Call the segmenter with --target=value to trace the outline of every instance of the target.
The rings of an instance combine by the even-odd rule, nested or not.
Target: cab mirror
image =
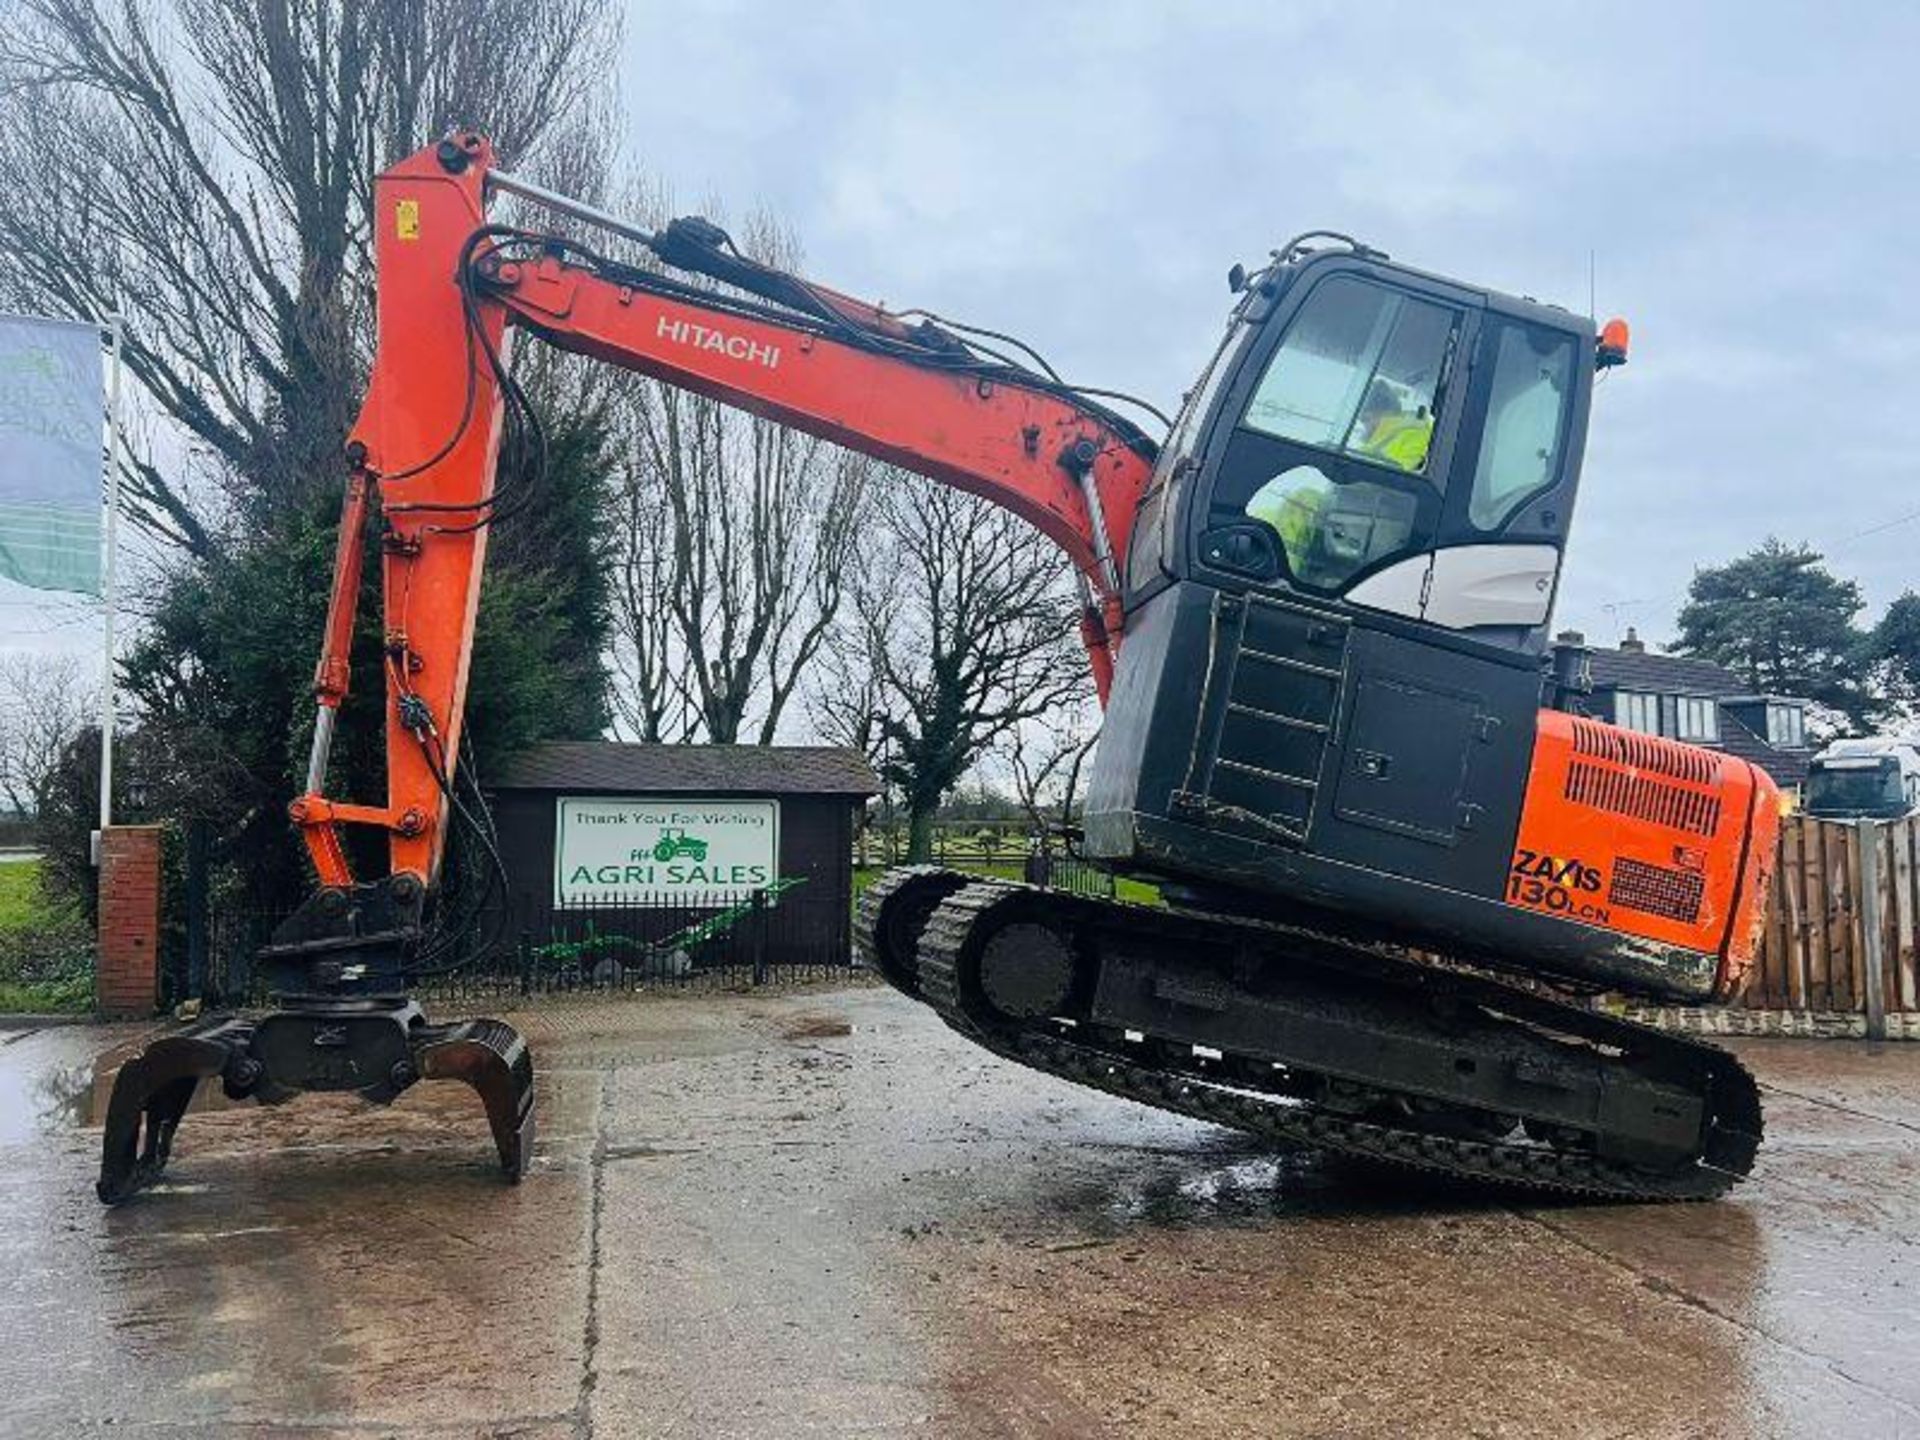
[[[1237,262],[1231,266],[1227,277],[1230,293],[1239,294],[1247,288],[1248,274],[1244,265]]]

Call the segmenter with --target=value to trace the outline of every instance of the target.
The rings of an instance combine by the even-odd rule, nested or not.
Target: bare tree
[[[856,742],[863,736],[905,804],[909,824],[908,859],[928,858],[936,808],[981,757],[1022,727],[1085,705],[1092,680],[1077,638],[1077,608],[1066,563],[1053,543],[1004,510],[950,488],[897,475],[869,493],[874,540],[853,592],[858,624],[839,646],[842,671],[870,675],[869,684],[827,699],[816,715],[839,738]]]
[[[70,655],[12,651],[0,656],[0,795],[11,809],[22,814],[39,814],[63,755],[89,720],[96,692],[77,658]]]
[[[672,540],[673,519],[665,491],[630,464],[626,468],[618,500],[620,525],[613,618],[612,662],[615,674],[610,699],[620,729],[643,742],[681,742],[691,737],[691,698],[684,685],[683,659],[674,639],[673,593],[679,572]]]
[[[1085,763],[1099,737],[1098,725],[1085,703],[1013,728],[998,748],[1009,768],[1017,800],[1035,830],[1045,829],[1049,823],[1070,824]]]
[[[157,424],[123,479],[132,521],[163,542],[146,625],[121,662],[129,705],[156,756],[155,782],[217,823],[255,904],[280,904],[295,892],[304,858],[289,841],[283,803],[298,773],[298,727],[311,716],[307,663],[325,602],[323,577],[343,477],[341,448],[363,391],[373,336],[372,179],[384,167],[457,124],[484,127],[513,169],[591,193],[609,169],[608,80],[618,9],[613,0],[553,0],[535,12],[503,0],[0,0],[0,306],[91,320],[121,312],[136,407]],[[514,656],[513,681],[466,732],[478,743],[490,725],[505,747],[552,728],[598,730],[602,605],[578,577],[602,578],[589,540],[601,529],[580,500],[607,470],[576,373],[525,346],[526,370],[552,441],[546,501],[501,531],[483,599],[474,666]],[[358,679],[334,751],[336,779],[354,793],[377,784],[378,668]],[[489,640],[487,616],[513,616]]]
[[[364,377],[370,328],[370,182],[377,169],[458,122],[484,123],[509,154],[535,158],[543,142],[564,139],[572,149],[606,132],[580,123],[602,88],[614,21],[610,0],[552,0],[532,24],[524,7],[494,0],[176,0],[160,8],[95,0],[17,0],[0,38],[0,305],[97,320],[116,310],[126,316],[125,357],[144,392],[190,441],[134,460],[125,485],[137,523],[203,557],[218,548],[223,523],[257,526],[339,484],[337,455]]]
[[[866,553],[854,560],[857,567],[849,581],[852,598],[851,614],[831,631],[822,652],[805,704],[813,730],[827,742],[860,751],[878,771],[884,772],[888,743],[886,720],[894,700],[871,656],[871,639],[865,613],[878,601],[870,556]],[[870,543],[867,550],[877,552],[888,547]]]
[[[823,651],[846,596],[846,579],[860,526],[872,462],[821,440],[661,382],[636,378],[625,388],[624,409],[637,454],[625,486],[616,657],[624,692],[615,701],[625,727],[642,739],[771,743],[802,684]],[[755,216],[738,240],[742,249],[766,263],[795,268],[799,252],[792,235],[764,216]]]

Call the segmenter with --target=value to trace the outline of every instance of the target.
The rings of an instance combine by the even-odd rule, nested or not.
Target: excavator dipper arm
[[[1133,425],[1045,376],[981,358],[937,325],[909,325],[883,311],[734,256],[706,222],[677,221],[658,236],[619,224],[620,233],[679,264],[758,291],[774,304],[697,289],[655,269],[609,261],[561,238],[485,224],[489,188],[550,198],[512,176],[493,180],[491,147],[472,135],[411,157],[376,182],[379,345],[366,403],[349,442],[350,475],[333,599],[315,691],[322,713],[307,792],[293,806],[324,884],[349,884],[337,823],[381,824],[391,833],[391,870],[432,883],[442,840],[447,787],[454,770],[487,524],[521,498],[493,491],[498,454],[514,395],[500,356],[513,330],[688,389],[994,501],[1056,540],[1084,582],[1083,635],[1103,698],[1122,631],[1119,586],[1133,514],[1150,478],[1155,448]],[[382,809],[344,805],[322,795],[330,711],[345,697],[361,525],[376,493],[386,527],[381,543],[388,678],[389,803]]]
[[[346,447],[345,499],[315,694],[317,714],[305,787],[291,805],[321,886],[279,929],[260,957],[281,1010],[258,1021],[219,1019],[157,1043],[122,1069],[109,1109],[99,1194],[115,1203],[158,1178],[198,1081],[218,1076],[229,1096],[277,1103],[305,1090],[347,1090],[384,1104],[420,1079],[463,1079],[484,1099],[504,1173],[517,1179],[532,1148],[532,1068],[523,1039],[499,1020],[433,1027],[406,993],[414,979],[444,967],[452,947],[425,931],[426,902],[438,880],[450,817],[471,812],[456,798],[461,729],[487,538],[492,523],[537,500],[539,430],[505,360],[517,332],[688,389],[986,498],[1021,516],[1058,543],[1081,580],[1081,632],[1103,703],[1121,636],[1120,582],[1133,515],[1150,479],[1156,447],[1129,422],[1059,381],[989,353],[930,320],[913,321],[746,259],[707,221],[676,221],[655,235],[498,171],[486,140],[457,134],[397,164],[376,180],[377,349],[364,404]],[[383,805],[331,799],[325,789],[335,721],[344,699],[369,530],[378,523],[388,791]],[[646,252],[643,265],[608,259],[569,239],[489,223],[488,198],[501,191],[583,220]],[[387,836],[388,874],[357,883],[341,827],[371,826]]]

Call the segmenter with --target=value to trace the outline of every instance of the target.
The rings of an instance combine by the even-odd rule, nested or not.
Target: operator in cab
[[[1350,448],[1371,458],[1409,473],[1418,473],[1425,464],[1434,428],[1434,417],[1423,409],[1409,409],[1404,406],[1395,387],[1377,376],[1370,383],[1361,409],[1355,420]]]

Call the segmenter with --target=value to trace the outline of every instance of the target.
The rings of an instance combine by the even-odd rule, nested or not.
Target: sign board
[[[561,797],[556,800],[555,905],[674,901],[695,904],[721,903],[763,889],[777,878],[779,806],[775,800],[704,799],[697,797]]]
[[[104,404],[100,326],[93,324],[0,315],[0,575],[30,587],[95,594],[101,592],[101,528]]]

